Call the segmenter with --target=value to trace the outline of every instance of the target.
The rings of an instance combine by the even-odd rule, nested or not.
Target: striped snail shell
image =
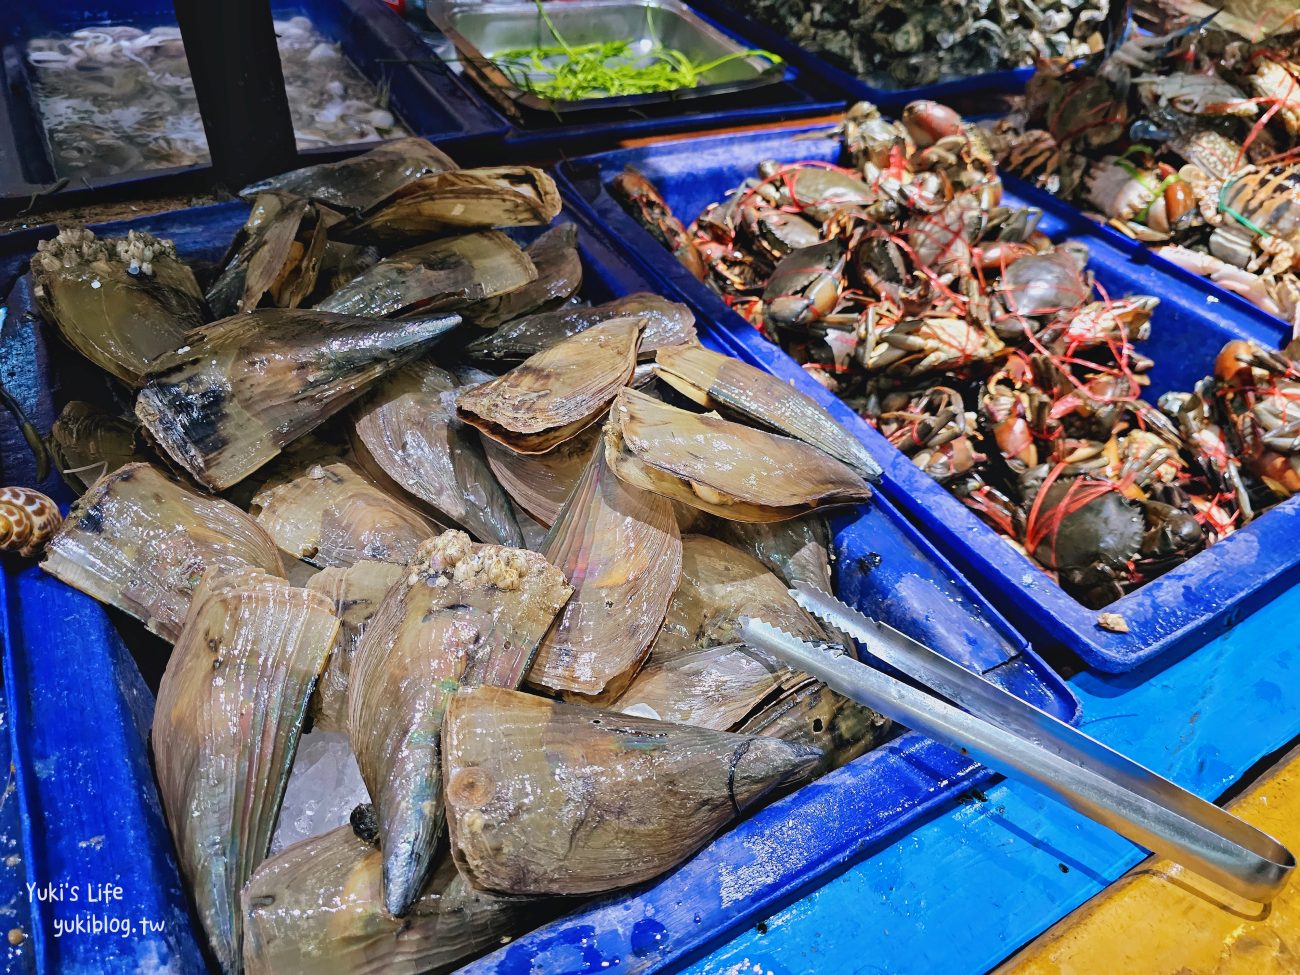
[[[25,558],[36,555],[60,526],[62,519],[58,507],[52,499],[42,493],[26,487],[0,487],[0,551],[16,551]]]

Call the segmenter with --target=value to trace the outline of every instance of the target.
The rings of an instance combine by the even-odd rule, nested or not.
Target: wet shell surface
[[[275,307],[297,308],[314,289],[327,243],[328,225],[340,219],[335,213],[328,216],[308,201],[283,197],[273,194],[262,194],[256,198],[233,257],[206,294],[215,315],[223,316],[255,309],[267,296]]]
[[[62,517],[58,507],[52,499],[40,492],[27,487],[2,487],[0,491],[0,551],[15,552],[24,557],[31,557],[38,554],[62,523]]]
[[[340,623],[339,638],[313,694],[311,708],[314,730],[347,732],[347,700],[352,664],[362,634],[388,591],[409,573],[406,566],[390,562],[362,560],[346,568],[332,567],[320,571],[307,582],[306,588],[320,593],[330,600]]]
[[[749,616],[761,619],[800,639],[815,642],[827,639],[823,627],[789,595],[786,585],[751,555],[710,536],[688,534],[682,538],[682,572],[651,654],[659,662],[691,650],[737,642],[737,634],[742,618]]]
[[[639,348],[639,357],[652,357],[658,348],[695,341],[694,316],[686,306],[649,293],[636,293],[604,304],[592,306],[568,306],[552,311],[539,312],[506,322],[493,332],[470,343],[466,350],[469,355],[481,361],[520,362],[574,335],[612,319],[633,316],[643,318],[645,325]]]
[[[611,708],[622,713],[628,713],[722,731],[733,731],[772,698],[782,696],[784,688],[805,683],[809,678],[793,671],[762,652],[740,644],[726,644],[667,655],[662,659],[651,658]]]
[[[601,426],[594,424],[544,454],[521,454],[486,436],[481,440],[489,466],[499,482],[520,509],[533,517],[547,529],[551,526],[582,475],[602,436]]]
[[[319,310],[345,314],[384,317],[418,309],[424,311],[457,309],[518,290],[538,279],[538,271],[528,256],[508,237],[496,230],[435,240],[401,252],[383,260],[317,304]]]
[[[857,439],[840,426],[820,404],[783,381],[733,357],[714,352],[696,344],[663,347],[656,354],[656,375],[684,395],[703,406],[735,414],[785,435],[805,442],[846,464],[862,477],[873,481],[879,479],[882,469]]]
[[[78,493],[84,492],[95,480],[131,461],[136,455],[137,425],[129,420],[110,414],[89,403],[70,400],[52,426],[48,441],[49,449],[65,481]]]
[[[719,520],[716,532],[721,539],[755,557],[789,587],[805,584],[826,592],[833,592],[830,559],[830,531],[825,519],[816,514],[777,523],[747,523]]]
[[[374,207],[372,213],[349,232],[353,237],[369,240],[392,240],[454,229],[485,229],[548,224],[561,210],[561,198],[553,179],[541,169],[527,166],[502,166],[454,170],[428,175],[403,185]]]
[[[673,509],[667,500],[624,484],[607,468],[602,451],[593,451],[590,463],[554,525],[543,552],[546,558],[563,572],[575,591],[543,641],[528,676],[529,685],[548,691],[592,698],[622,690],[642,663],[661,624],[681,572],[682,546]]]
[[[338,634],[338,623],[326,598],[255,569],[205,577],[180,631],[159,688],[151,735],[160,793],[182,871],[191,891],[211,949],[225,973],[239,971],[241,933],[240,890],[267,853],[306,714],[309,695]]]
[[[714,417],[677,409],[633,389],[623,389],[612,406],[604,444],[608,462],[617,475],[637,487],[655,492],[729,520],[757,522],[779,521],[801,515],[816,507],[864,501],[871,497],[868,485],[845,465],[805,443]]]
[[[274,458],[285,445],[308,432],[360,395],[371,383],[409,359],[460,323],[455,315],[399,321],[374,320],[299,309],[264,309],[223,319],[197,330],[190,345],[154,363],[155,368],[137,399],[136,414],[155,442],[199,482],[213,490],[225,490]]]
[[[79,499],[47,548],[43,569],[66,583],[141,620],[153,632],[170,641],[176,639],[195,590],[205,571],[257,567],[279,576],[284,572],[279,552],[270,536],[248,515],[227,501],[194,493],[147,464],[133,462],[101,478]]]
[[[365,630],[353,660],[349,698],[349,738],[374,805],[384,857],[384,903],[392,914],[403,915],[414,903],[434,863],[433,855],[443,827],[442,787],[436,759],[444,709],[460,688],[483,684],[518,687],[532,660],[538,644],[572,591],[560,571],[534,552],[473,543],[464,532],[450,531],[424,544],[407,577],[390,590]]]
[[[617,393],[630,380],[635,368],[637,343],[642,324],[640,318],[615,319],[592,328],[539,353],[498,379],[467,389],[457,399],[457,410],[462,419],[493,439],[519,453],[545,453],[599,419]]]
[[[582,284],[582,263],[577,247],[577,227],[571,223],[563,223],[543,232],[526,250],[527,258],[537,270],[534,280],[508,292],[487,299],[466,310],[466,318],[485,328],[494,328],[502,323],[544,307],[550,307],[572,296]]]
[[[510,499],[496,480],[479,447],[476,434],[459,423],[449,395],[458,387],[455,377],[424,359],[401,368],[385,379],[354,411],[354,446],[361,464],[370,473],[378,472],[417,501],[427,505],[439,519],[455,523],[482,541],[522,547],[523,539]]]
[[[85,357],[129,385],[138,387],[153,360],[185,344],[187,333],[205,320],[205,301],[192,271],[177,258],[173,244],[133,229],[126,238],[99,240],[85,228],[62,229],[55,239],[41,242],[31,264],[34,295],[45,320],[56,327],[65,341]]]
[[[297,844],[264,861],[243,891],[242,902],[245,917],[244,966],[245,975],[442,975],[555,913],[547,902],[529,898],[503,897],[475,890],[458,873],[448,857],[442,860],[405,918],[392,917],[383,907],[381,852],[355,835],[351,826],[343,826]]]
[[[772,736],[795,744],[819,748],[824,756],[816,771],[818,775],[849,762],[882,743],[891,733],[893,726],[889,720],[876,712],[837,693],[821,682],[809,678],[744,721],[736,730],[745,733]]]
[[[369,211],[403,186],[430,174],[455,170],[459,168],[452,159],[424,138],[407,138],[389,141],[363,154],[339,161],[302,168],[252,184],[241,191],[242,198],[253,199],[259,194],[269,192],[323,203],[340,212],[355,213]]]
[[[288,480],[273,482],[255,496],[252,505],[258,522],[286,554],[318,567],[351,565],[363,559],[409,564],[421,543],[442,531],[441,527],[407,504],[387,494],[343,462],[315,464]]]
[[[463,876],[479,889],[516,894],[593,894],[646,881],[681,863],[735,817],[776,790],[802,781],[821,758],[818,750],[769,738],[741,736],[563,703],[493,687],[481,687],[454,695],[447,710],[441,755],[453,857]]]

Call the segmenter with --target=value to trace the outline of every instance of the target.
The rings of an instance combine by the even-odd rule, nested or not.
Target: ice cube
[[[354,806],[370,801],[346,733],[315,731],[301,738],[270,849],[272,855],[293,844],[347,823]]]

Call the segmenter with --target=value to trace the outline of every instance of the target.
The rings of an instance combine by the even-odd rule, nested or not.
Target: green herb
[[[693,61],[682,52],[658,43],[644,54],[633,51],[630,42],[618,41],[573,45],[566,42],[547,13],[541,0],[536,0],[540,15],[557,44],[505,50],[495,53],[491,58],[519,88],[541,97],[556,101],[575,101],[589,98],[647,94],[697,87],[706,73],[728,62],[760,55],[775,64],[781,64],[781,58],[761,50],[745,50],[703,63]]]

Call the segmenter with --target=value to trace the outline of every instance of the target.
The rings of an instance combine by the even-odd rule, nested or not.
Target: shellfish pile
[[[208,162],[207,142],[179,30],[170,25],[144,30],[128,26],[107,26],[76,30],[67,35],[32,37],[25,53],[34,75],[34,90],[59,177],[103,177],[135,170],[191,166]],[[298,149],[372,141],[408,134],[387,108],[386,97],[348,62],[338,45],[323,37],[305,16],[274,22]]]
[[[133,617],[173,646],[158,693],[151,743],[164,810],[209,948],[225,973],[444,972],[557,913],[568,900],[646,881],[682,862],[738,815],[875,745],[889,730],[887,721],[737,639],[739,620],[754,612],[808,641],[841,642],[790,598],[792,583],[832,587],[825,508],[866,501],[877,465],[816,403],[776,379],[698,344],[688,309],[645,293],[588,306],[575,300],[584,272],[573,224],[550,225],[561,207],[552,179],[529,166],[462,169],[426,141],[406,140],[249,187],[250,218],[209,282],[166,241],[138,231],[111,241],[68,227],[35,254],[30,271],[45,326],[106,375],[107,397],[68,403],[51,434],[54,455],[81,496],[45,549],[45,571]],[[300,745],[311,740],[310,782],[336,782],[338,790],[277,829]],[[342,741],[356,772],[324,773],[318,763]],[[317,814],[354,797],[358,775],[369,801],[332,817]]]
[[[931,85],[942,81],[1028,65],[1041,58],[1077,58],[1096,49],[1109,6],[1108,0],[1050,0],[1033,4],[999,0],[947,0],[920,4],[897,0],[832,0],[828,3],[805,0],[729,0],[737,10],[771,26],[802,48],[823,56],[877,87],[892,89]]]
[[[1042,64],[1013,113],[990,127],[990,141],[1003,167],[1088,210],[1115,229],[1154,248],[1161,255],[1290,322],[1300,335],[1300,88],[1300,31],[1294,30],[1250,41],[1217,26],[1215,19],[1160,22],[1155,35],[1133,33],[1110,58],[1073,67],[1057,61]]]
[[[763,161],[757,173],[685,226],[646,177],[629,169],[608,187],[633,217],[730,305],[869,421],[894,445],[1087,606],[1099,609],[1175,567],[1300,488],[1300,444],[1290,410],[1297,346],[1282,354],[1231,342],[1196,389],[1146,400],[1157,296],[1105,293],[1088,268],[1088,248],[1075,240],[1055,243],[1037,228],[1038,211],[1002,205],[1001,179],[982,131],[934,102],[914,102],[893,122],[864,102],[850,109],[841,128],[843,154],[839,163]]]

